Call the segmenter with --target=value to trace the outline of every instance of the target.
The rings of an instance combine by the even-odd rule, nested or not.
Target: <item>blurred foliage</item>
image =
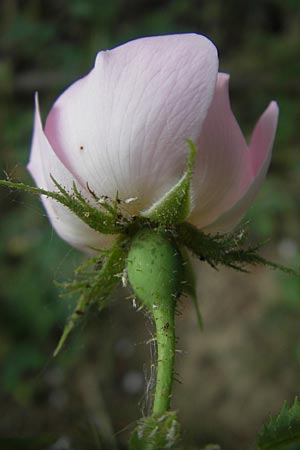
[[[58,94],[91,68],[96,52],[140,36],[192,31],[208,35],[219,48],[221,70],[231,73],[231,96],[234,110],[248,137],[256,120],[271,99],[277,99],[281,111],[271,170],[263,189],[248,216],[251,222],[253,240],[270,238],[269,252],[282,262],[299,264],[300,164],[299,152],[300,0],[255,0],[246,3],[235,0],[110,0],[0,0],[0,162],[3,178],[8,174],[17,180],[30,181],[25,169],[29,153],[32,124],[34,91],[39,90],[43,112],[47,111]],[[102,364],[102,371],[96,370],[111,411],[117,411],[121,397],[133,405],[142,393],[129,394],[119,391],[120,377],[125,363],[116,350],[112,363],[104,346],[117,342],[107,317],[94,319],[85,339],[81,333],[57,361],[51,357],[70,306],[60,298],[52,280],[64,281],[81,257],[52,233],[41,204],[25,195],[2,189],[0,193],[1,223],[0,261],[1,311],[0,321],[1,405],[0,435],[20,436],[52,431],[56,432],[55,445],[47,436],[44,441],[49,449],[70,449],[70,438],[63,440],[64,432],[74,437],[81,426],[94,427],[73,387],[75,376],[87,364]],[[281,276],[276,301],[263,320],[266,326],[282,328],[286,331],[285,339],[294,343],[295,359],[293,366],[299,369],[299,337],[295,331],[297,321],[300,317],[300,280]],[[113,418],[115,429],[120,429],[139,415],[130,405],[122,418]],[[108,441],[89,431],[90,448],[113,448]],[[116,318],[117,335],[123,346],[126,333],[126,312],[121,308],[122,321]],[[4,444],[6,448],[37,448],[41,446],[16,439]],[[68,405],[62,414],[59,404]],[[109,433],[99,426],[103,436]],[[83,411],[75,415],[76,407]],[[65,403],[66,394],[72,399]]]

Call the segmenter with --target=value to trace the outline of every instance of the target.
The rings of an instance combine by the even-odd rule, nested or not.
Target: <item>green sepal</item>
[[[187,221],[176,225],[176,237],[180,244],[186,246],[192,253],[195,256],[202,261],[206,261],[214,268],[221,265],[243,272],[248,272],[246,266],[265,266],[273,269],[277,269],[288,274],[299,276],[299,271],[294,270],[268,260],[262,257],[258,252],[264,243],[253,246],[244,246],[248,235],[248,227],[242,228],[235,233],[221,234],[217,234],[213,235],[205,233]]]
[[[131,436],[129,446],[129,450],[177,450],[180,437],[180,426],[178,420],[176,411],[168,411],[162,415],[145,417],[138,421],[137,425]]]
[[[283,450],[296,449],[300,448],[300,405],[297,397],[290,409],[285,401],[278,416],[271,417],[269,423],[263,427],[257,438],[257,444],[258,450]]]
[[[114,213],[111,209],[108,213],[101,210],[101,208],[108,210],[107,203],[101,204],[99,202],[99,208],[94,206],[85,198],[82,195],[77,188],[76,184],[74,182],[72,192],[67,192],[53,177],[52,179],[59,192],[49,191],[24,184],[25,183],[17,183],[6,180],[0,180],[0,185],[19,190],[22,190],[37,195],[42,195],[52,199],[60,203],[66,207],[91,228],[98,232],[105,234],[111,234],[120,233],[123,228],[123,224],[118,222],[118,216],[116,206],[114,209]]]
[[[184,221],[189,216],[190,210],[190,184],[195,162],[197,151],[196,147],[192,141],[187,140],[189,147],[189,155],[187,165],[187,169],[182,177],[176,185],[160,200],[149,209],[141,213],[142,216],[162,225],[174,225]]]
[[[76,293],[80,295],[78,302],[72,314],[67,320],[64,330],[57,347],[54,352],[54,357],[58,354],[70,333],[78,322],[86,313],[89,308],[94,304],[98,304],[99,311],[104,308],[110,294],[113,289],[119,282],[124,269],[127,255],[127,247],[128,241],[126,237],[120,236],[109,250],[102,251],[100,256],[91,259],[79,267],[76,272],[81,276],[82,280],[76,280],[71,283],[65,283],[61,285],[71,293]],[[95,269],[88,271],[86,270],[90,265],[95,266]],[[96,266],[102,266],[99,268]]]
[[[197,299],[197,295],[196,286],[197,284],[195,274],[191,263],[190,258],[186,249],[182,248],[181,252],[183,260],[183,275],[181,283],[182,285],[182,293],[188,295],[191,299],[195,308],[198,325],[202,332],[204,328],[203,320]]]

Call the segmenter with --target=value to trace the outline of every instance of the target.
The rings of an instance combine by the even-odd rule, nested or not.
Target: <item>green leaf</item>
[[[54,352],[54,357],[58,354],[70,333],[81,318],[85,315],[87,311],[93,304],[98,303],[99,310],[103,309],[112,290],[119,282],[124,269],[127,255],[127,237],[120,236],[115,243],[109,250],[102,252],[100,257],[91,259],[79,267],[76,272],[80,274],[83,279],[79,281],[77,280],[71,283],[66,283],[62,285],[67,291],[76,292],[80,295],[76,308],[68,319],[61,338]],[[89,265],[96,266],[95,270],[86,271]],[[101,265],[101,268],[96,267]]]
[[[257,438],[257,442],[258,450],[297,450],[300,445],[300,405],[298,399],[296,398],[291,408],[288,408],[287,404],[285,401],[278,416],[271,417],[269,423],[263,427]]]
[[[189,216],[190,210],[190,183],[194,167],[197,150],[193,142],[189,140],[187,140],[189,147],[189,155],[187,165],[187,169],[182,177],[176,185],[160,200],[149,209],[141,213],[142,216],[162,225],[174,225],[184,221]]]

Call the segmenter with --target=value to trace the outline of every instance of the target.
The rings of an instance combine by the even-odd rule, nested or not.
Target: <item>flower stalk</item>
[[[156,328],[157,352],[157,365],[156,388],[153,405],[153,415],[159,415],[169,410],[172,390],[174,367],[175,339],[175,311],[176,301],[181,289],[182,265],[182,256],[176,244],[170,235],[164,230],[159,228],[142,230],[134,237],[129,251],[127,267],[129,281],[134,292],[153,317]]]
[[[175,335],[174,306],[171,304],[171,307],[154,309],[153,313],[156,329],[157,355],[156,384],[153,405],[153,415],[161,415],[170,409],[170,403],[172,392],[174,368],[175,342]],[[174,302],[174,299],[170,299],[170,303]]]
[[[175,351],[175,310],[177,298],[181,291],[183,271],[183,258],[170,232],[162,228],[148,228],[140,231],[133,237],[127,260],[127,271],[130,284],[135,294],[146,308],[154,320],[156,328],[157,358],[156,383],[153,401],[152,415],[141,420],[132,434],[131,445],[131,450],[166,448],[175,448],[179,435],[179,428],[176,413],[170,411],[170,405],[173,383]]]

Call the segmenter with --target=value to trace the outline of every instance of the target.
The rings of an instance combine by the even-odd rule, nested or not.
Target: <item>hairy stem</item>
[[[138,233],[132,241],[127,263],[128,278],[134,292],[153,317],[156,325],[157,345],[158,354],[156,388],[153,407],[153,415],[160,415],[169,410],[173,382],[175,343],[175,328],[174,321],[176,300],[181,290],[181,279],[183,270],[181,253],[170,235],[164,230],[145,229]]]
[[[157,351],[157,365],[156,384],[154,397],[153,410],[153,415],[160,415],[169,410],[172,391],[174,367],[175,341],[174,307],[172,306],[168,308],[157,308],[153,310],[153,315],[156,327]]]

